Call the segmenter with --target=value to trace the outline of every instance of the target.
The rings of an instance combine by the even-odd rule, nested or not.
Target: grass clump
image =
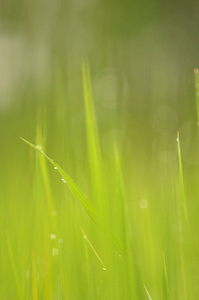
[[[24,177],[24,183],[18,186],[18,195],[21,219],[16,217],[11,206],[7,206],[8,216],[13,217],[12,224],[7,225],[5,250],[8,267],[6,274],[13,289],[9,293],[7,288],[0,292],[2,299],[150,299],[197,299],[197,281],[194,277],[199,273],[194,264],[199,259],[197,231],[192,220],[196,218],[198,204],[193,199],[187,183],[186,170],[183,165],[183,137],[173,135],[175,158],[171,169],[166,155],[166,164],[159,169],[149,162],[144,168],[151,168],[148,177],[143,180],[139,159],[133,158],[131,153],[124,156],[125,145],[116,138],[111,142],[112,158],[108,157],[104,154],[102,133],[104,129],[100,127],[95,109],[90,72],[87,63],[84,63],[82,69],[84,101],[85,119],[83,125],[75,129],[67,118],[68,127],[64,128],[65,120],[59,116],[70,116],[69,111],[59,112],[54,122],[61,131],[58,146],[51,142],[51,133],[57,128],[48,124],[48,109],[40,109],[37,124],[36,145],[21,137],[24,142],[30,146],[31,161],[26,155],[24,164],[32,166],[28,179]],[[84,140],[77,139],[78,134],[83,131]],[[51,153],[60,164],[51,159],[46,153]],[[195,194],[199,195],[196,187]]]

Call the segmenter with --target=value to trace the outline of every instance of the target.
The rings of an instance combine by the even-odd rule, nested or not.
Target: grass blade
[[[97,258],[102,265],[103,266],[103,270],[107,270],[105,266],[105,265],[95,249],[89,240],[87,236],[81,226],[81,230],[83,234],[84,239],[87,241],[94,254],[95,254]]]
[[[38,300],[38,295],[37,280],[37,275],[36,266],[34,252],[32,254],[32,299],[34,300]]]
[[[182,207],[184,214],[185,221],[187,221],[188,217],[187,210],[186,200],[185,193],[184,185],[183,174],[182,165],[181,152],[180,143],[179,132],[177,132],[177,137],[178,153],[179,170],[179,188],[180,198],[182,206]]]
[[[166,290],[166,294],[168,300],[169,298],[169,288],[168,277],[167,268],[165,256],[165,254],[163,251],[163,261],[164,275],[164,281]]]
[[[145,290],[148,297],[148,300],[152,300],[152,299],[145,285],[143,284]]]
[[[103,217],[105,216],[104,205],[106,202],[104,198],[102,178],[102,171],[101,144],[100,146],[99,135],[97,125],[95,112],[94,108],[92,88],[91,82],[91,78],[89,69],[88,64],[84,63],[82,67],[83,86],[84,94],[84,98],[86,114],[86,127],[87,139],[88,153],[90,172],[90,178],[92,190],[93,195],[95,195],[95,202],[97,206],[101,211]]]
[[[60,174],[64,180],[64,181],[75,197],[83,207],[91,219],[96,223],[97,223],[97,220],[96,211],[93,205],[88,199],[86,196],[74,182],[70,177],[61,167],[45,154],[40,146],[36,146],[33,144],[22,138],[21,137],[22,140],[34,149],[41,153],[41,154],[45,156],[45,157],[57,170]]]
[[[8,250],[9,255],[10,259],[13,272],[15,282],[18,295],[19,300],[20,299],[23,299],[21,286],[20,285],[19,278],[16,265],[14,257],[12,248],[9,237],[8,238],[8,234],[6,234],[6,238]]]
[[[100,229],[106,227],[106,231],[109,235],[112,242],[114,246],[120,254],[123,254],[123,248],[120,241],[119,240],[115,235],[113,231],[107,226],[102,226],[96,210],[93,204],[92,203],[71,178],[60,166],[45,154],[41,147],[42,146],[37,146],[22,138],[20,139],[24,141],[24,142],[37,151],[43,155],[57,170],[60,174],[62,178],[67,185],[70,190],[75,197],[87,213],[94,223],[100,227]]]
[[[194,69],[195,81],[195,94],[196,102],[197,118],[197,124],[199,127],[199,71],[198,69]]]

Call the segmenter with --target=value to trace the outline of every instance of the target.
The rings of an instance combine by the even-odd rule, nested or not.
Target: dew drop
[[[103,270],[104,271],[108,270],[104,267]]]
[[[57,248],[52,248],[52,256],[56,256],[60,253],[59,252]]]
[[[50,237],[52,240],[56,239],[56,235],[51,233],[50,236]]]
[[[41,150],[43,148],[39,145],[35,146],[37,147],[37,149]]]
[[[139,202],[139,204],[140,208],[144,209],[148,208],[148,200],[146,199],[141,199]]]
[[[57,167],[54,167],[55,170],[57,170]]]

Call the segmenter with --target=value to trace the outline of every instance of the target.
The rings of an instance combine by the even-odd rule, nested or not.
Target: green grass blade
[[[55,167],[62,177],[62,178],[67,185],[70,190],[75,197],[82,206],[92,220],[96,225],[99,225],[103,232],[104,225],[103,228],[97,214],[97,212],[94,206],[89,200],[87,197],[75,183],[67,173],[55,162],[44,153],[41,147],[42,146],[37,146],[33,144],[22,138],[21,139],[31,147],[40,153]],[[106,227],[106,232],[108,233],[111,240],[114,246],[120,254],[123,254],[123,248],[120,241],[116,236],[112,230],[107,226]]]
[[[199,127],[199,71],[198,69],[194,69],[195,81],[195,94],[196,102],[197,118],[197,124]]]
[[[183,174],[182,163],[181,154],[180,141],[179,132],[177,132],[178,153],[179,173],[179,189],[180,207],[181,205],[179,212],[179,227],[180,229],[181,224],[183,229],[180,233],[180,240],[181,244],[180,245],[180,249],[179,254],[180,252],[181,268],[182,292],[184,296],[185,299],[187,299],[187,287],[186,272],[187,274],[186,267],[186,250],[183,246],[183,239],[187,238],[187,230],[189,226],[187,209],[185,193],[184,186]]]
[[[6,238],[8,250],[9,255],[10,259],[13,272],[15,282],[18,295],[19,300],[20,299],[23,299],[23,295],[21,286],[19,280],[19,276],[18,274],[16,265],[14,257],[13,250],[11,245],[10,240],[7,233],[6,234]]]
[[[179,186],[180,198],[182,206],[182,208],[184,215],[185,220],[186,222],[188,218],[187,207],[185,193],[184,185],[183,174],[182,164],[181,153],[180,143],[179,132],[177,132],[177,139],[178,151],[178,155],[179,171]]]
[[[34,300],[38,300],[38,294],[37,279],[37,274],[36,265],[34,253],[33,251],[32,256],[32,299]]]
[[[145,290],[148,297],[148,300],[152,300],[152,299],[145,285],[143,284]]]
[[[105,202],[103,191],[102,174],[102,167],[101,148],[98,131],[95,112],[94,107],[91,80],[88,64],[84,63],[82,67],[83,86],[84,94],[84,98],[86,114],[86,125],[87,141],[88,153],[90,172],[90,178],[92,191],[95,201],[95,202],[99,209],[103,210]],[[104,217],[105,212],[103,211],[102,216]]]
[[[39,158],[39,162],[42,175],[43,180],[47,198],[48,207],[50,211],[51,215],[54,210],[54,206],[53,201],[51,188],[48,171],[47,168],[46,160],[44,157],[40,156]],[[42,149],[43,147],[42,134],[41,130],[41,126],[37,126],[37,142],[39,146],[40,144]]]
[[[164,275],[164,280],[166,292],[167,299],[169,299],[169,288],[168,277],[167,268],[165,256],[165,254],[163,251],[163,261]]]
[[[34,149],[41,153],[43,155],[44,155],[47,160],[55,167],[62,177],[64,181],[75,197],[83,207],[91,219],[96,223],[97,223],[97,220],[96,211],[93,205],[84,194],[80,189],[74,182],[66,172],[56,163],[45,154],[40,146],[36,146],[33,144],[22,138],[21,137],[22,140]]]

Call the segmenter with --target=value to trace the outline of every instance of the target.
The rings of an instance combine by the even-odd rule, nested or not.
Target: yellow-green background
[[[59,1],[1,0],[0,7],[0,207],[0,299],[147,299],[146,287],[152,299],[198,299],[198,275],[199,256],[198,251],[199,145],[193,69],[199,67],[198,1],[119,1],[87,0]],[[47,174],[43,170],[39,154],[32,150],[20,140],[20,136],[38,145],[40,135],[46,153],[62,166],[94,203],[97,183],[103,196],[104,219],[108,218],[113,231],[123,240],[127,241],[127,257],[121,259],[84,212],[52,167],[46,162]],[[85,107],[82,83],[82,64],[84,60],[89,61],[95,108],[101,146],[103,171],[100,179],[97,174],[93,179],[90,169],[94,163],[92,155],[88,153]],[[122,175],[116,168],[115,143],[117,145],[122,171],[123,191],[121,196],[126,226],[126,234],[121,230],[122,226],[117,177]],[[177,131],[180,135],[183,175],[183,187],[186,197],[188,221],[184,221],[181,207],[182,185],[179,174],[179,157]],[[90,242],[107,266],[106,272],[87,242],[83,239],[80,225],[86,231]],[[55,216],[49,209],[49,196],[53,201]],[[58,255],[52,256],[52,248],[59,249]],[[51,233],[56,235],[56,241],[51,239]]]

